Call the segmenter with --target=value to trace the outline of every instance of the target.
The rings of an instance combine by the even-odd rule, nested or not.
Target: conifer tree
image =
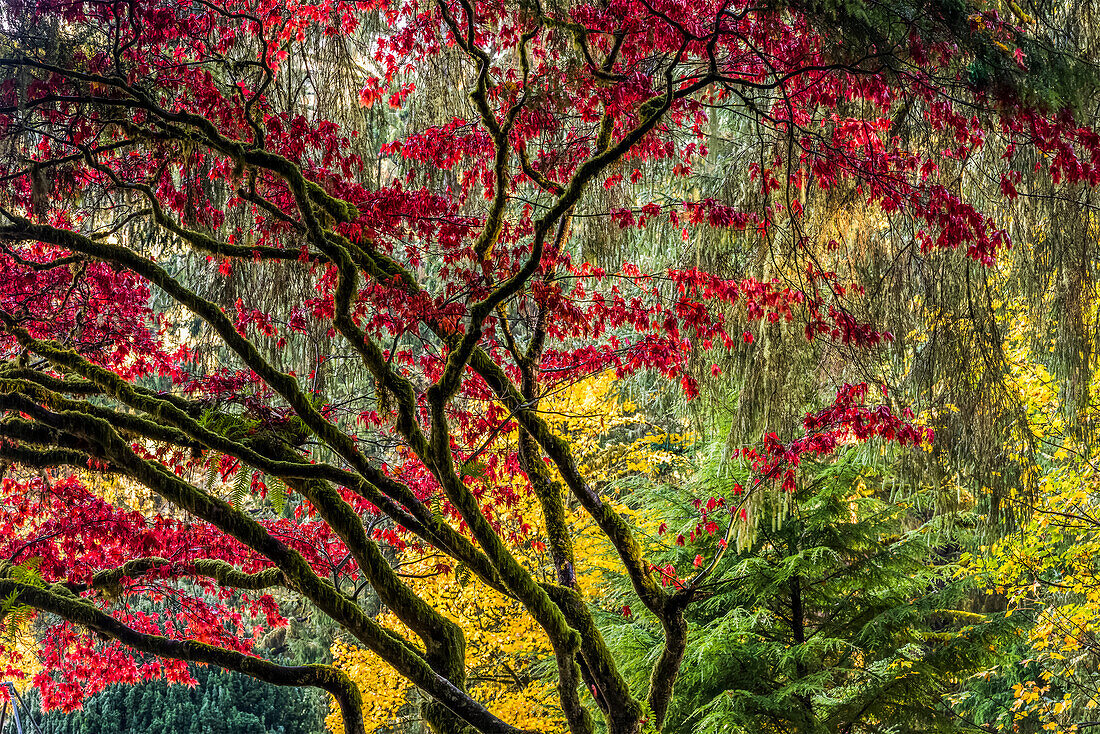
[[[752,522],[737,523],[731,541],[737,545],[710,578],[705,599],[688,618],[693,641],[686,653],[687,668],[673,701],[665,731],[681,734],[717,734],[721,732],[801,732],[963,731],[966,724],[950,702],[970,676],[983,670],[1016,641],[1016,626],[1001,615],[983,615],[972,610],[973,580],[960,579],[954,533],[967,519],[954,517],[955,531],[941,517],[922,523],[912,511],[914,499],[891,501],[884,495],[883,457],[868,465],[866,451],[849,451],[832,463],[806,468],[807,481],[790,496],[759,497]],[[695,553],[700,560],[721,540],[690,512],[697,488],[665,487],[660,496],[637,500],[650,505],[665,505],[665,517],[680,517],[669,525],[667,552],[673,563]],[[645,618],[615,620],[608,637],[637,651],[651,645],[657,629]],[[695,478],[713,489],[734,485],[737,469],[719,461],[719,474],[704,472]],[[720,505],[745,499],[718,493]]]

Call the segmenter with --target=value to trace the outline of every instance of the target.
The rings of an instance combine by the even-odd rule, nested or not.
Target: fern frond
[[[0,600],[0,620],[6,619],[9,615],[16,607],[16,603],[18,596],[18,592],[14,590],[2,600]]]
[[[268,497],[276,513],[281,515],[285,507],[287,498],[287,488],[284,482],[278,477],[271,477],[271,481],[268,485],[269,489]]]
[[[20,564],[12,566],[9,573],[12,579],[22,584],[39,587],[44,587],[46,584],[39,571],[39,567],[42,561],[42,557],[33,557]]]
[[[251,484],[253,473],[240,467],[235,475],[230,500],[231,504],[237,509],[241,509]]]
[[[211,452],[207,466],[207,472],[205,477],[204,488],[207,493],[212,493],[218,482],[218,469],[222,455],[216,452]]]
[[[3,624],[4,636],[18,633],[32,618],[35,612],[32,608],[18,603],[18,592],[13,590],[9,595],[0,601],[0,620]]]

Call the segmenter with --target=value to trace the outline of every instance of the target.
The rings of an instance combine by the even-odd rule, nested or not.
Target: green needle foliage
[[[206,667],[196,667],[192,672],[197,682],[196,686],[169,685],[161,680],[109,687],[86,702],[82,710],[69,714],[56,711],[36,717],[42,731],[52,734],[230,734],[320,734],[324,731],[323,722],[324,701],[315,693],[307,689],[276,687],[239,674]]]
[[[974,727],[948,704],[972,676],[990,666],[996,653],[1014,638],[1013,620],[972,611],[972,589],[952,563],[959,546],[952,539],[966,523],[957,518],[950,528],[937,520],[919,521],[910,503],[892,502],[882,497],[884,475],[852,451],[834,464],[803,467],[802,482],[792,497],[771,495],[755,498],[740,550],[730,549],[706,586],[709,597],[689,612],[692,640],[663,733],[670,734],[965,731]],[[635,650],[639,659],[658,642],[661,628],[642,615],[627,619],[606,616],[611,644]],[[664,505],[671,512],[679,511],[685,532],[699,520],[687,498],[698,495],[698,487],[663,487],[659,497],[634,497],[647,506]],[[718,533],[706,533],[694,543],[666,548],[665,560],[686,569],[697,554],[708,560],[717,549]]]

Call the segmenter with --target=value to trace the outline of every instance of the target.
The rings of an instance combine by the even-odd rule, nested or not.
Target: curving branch
[[[362,700],[358,688],[344,672],[330,665],[282,666],[257,657],[191,640],[180,640],[143,633],[125,625],[81,598],[64,586],[37,587],[0,576],[0,597],[13,600],[15,604],[53,614],[142,652],[165,658],[212,665],[238,672],[271,684],[285,686],[312,686],[329,692],[338,702],[346,731],[358,734],[366,734],[362,714]]]

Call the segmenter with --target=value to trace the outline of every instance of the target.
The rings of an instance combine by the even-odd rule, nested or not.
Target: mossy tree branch
[[[366,734],[362,713],[362,699],[357,687],[343,671],[328,665],[284,666],[256,657],[195,641],[174,639],[140,632],[127,626],[62,586],[38,587],[0,576],[0,598],[14,598],[16,604],[53,614],[121,643],[135,650],[170,659],[207,664],[238,672],[275,685],[317,687],[330,693],[338,702],[346,731],[355,734]]]

